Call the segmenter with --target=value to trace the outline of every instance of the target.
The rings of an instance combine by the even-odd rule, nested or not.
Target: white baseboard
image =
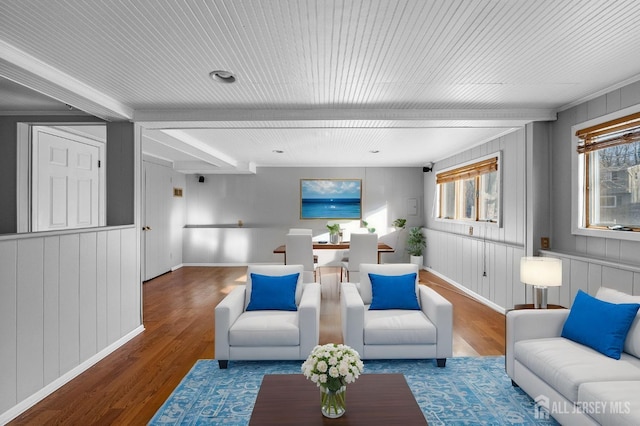
[[[144,326],[140,325],[126,335],[60,377],[6,411],[0,415],[0,424],[4,425],[30,408],[91,367],[139,334],[144,331]]]
[[[186,267],[190,266],[203,267],[240,267],[244,266],[245,267],[249,265],[249,264],[253,265],[272,264],[283,264],[280,262],[253,262],[249,263],[185,263],[181,265]]]
[[[181,264],[174,266],[171,268],[171,272],[172,272],[183,267],[184,265],[185,264]]]
[[[507,310],[503,307],[480,295],[472,291],[461,284],[458,283],[430,268],[424,267],[423,269],[428,271],[432,273],[465,293],[474,299],[482,303],[496,311],[500,313],[505,314]]]

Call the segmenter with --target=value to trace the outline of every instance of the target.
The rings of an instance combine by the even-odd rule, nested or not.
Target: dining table
[[[335,244],[328,242],[313,241],[313,250],[348,250],[350,246],[349,242],[342,242]],[[382,242],[378,242],[378,263],[380,263],[380,258],[382,253],[392,253],[396,250],[387,244]],[[285,265],[286,263],[286,245],[280,245],[273,250],[273,254],[284,254],[285,258]]]

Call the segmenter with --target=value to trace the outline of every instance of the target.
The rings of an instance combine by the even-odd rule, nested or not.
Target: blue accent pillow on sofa
[[[394,276],[386,275],[369,274],[372,288],[372,301],[369,310],[375,310],[400,309],[415,310],[421,310],[416,295],[416,272],[411,274],[399,275]]]
[[[251,290],[250,301],[245,311],[266,310],[274,310],[297,311],[297,306],[295,300],[295,296],[296,288],[299,276],[299,273],[281,276],[271,276],[251,273]]]
[[[627,334],[639,308],[640,304],[616,304],[602,301],[591,296],[579,289],[568,317],[564,324],[561,336],[590,347],[613,359],[620,359]]]

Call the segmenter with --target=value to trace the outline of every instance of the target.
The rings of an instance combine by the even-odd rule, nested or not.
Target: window
[[[495,155],[485,159],[441,172],[436,175],[438,202],[438,218],[443,219],[465,221],[477,221],[498,223],[499,217],[500,181],[498,171],[499,156]]]
[[[580,186],[582,204],[580,208],[580,227],[590,229],[607,230],[640,231],[640,112],[577,130]]]

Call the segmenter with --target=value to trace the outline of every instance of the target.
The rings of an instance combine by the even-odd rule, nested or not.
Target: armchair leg
[[[228,360],[218,360],[219,364],[219,368],[222,369],[227,369],[228,367]]]
[[[437,367],[444,368],[446,363],[446,358],[439,358],[435,361],[437,362]]]

